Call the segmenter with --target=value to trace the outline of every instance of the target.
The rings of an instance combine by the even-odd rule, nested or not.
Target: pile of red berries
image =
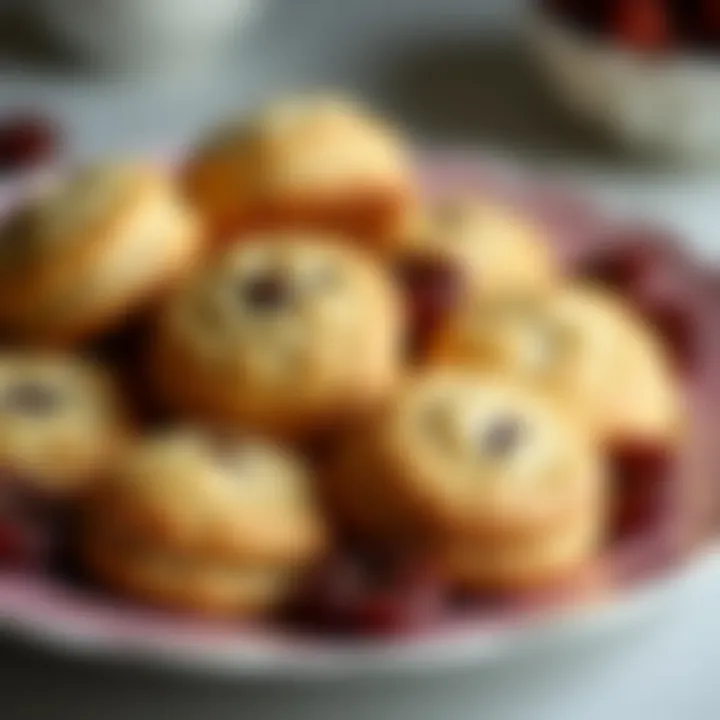
[[[57,148],[59,137],[58,129],[51,120],[40,115],[18,115],[0,119],[0,173],[21,170],[39,165],[51,159]]]
[[[720,49],[720,0],[543,0],[543,4],[550,11],[561,16],[583,30],[608,37],[619,44],[634,50],[645,51],[664,51],[687,48],[703,51],[714,51]]]

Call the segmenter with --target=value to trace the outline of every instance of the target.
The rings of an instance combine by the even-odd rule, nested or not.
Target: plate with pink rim
[[[676,472],[670,473],[662,488],[662,500],[650,521],[624,539],[610,544],[598,562],[568,583],[508,602],[480,604],[413,633],[357,640],[300,634],[271,624],[255,625],[201,621],[141,608],[56,573],[0,570],[0,630],[18,633],[42,645],[111,657],[123,656],[202,671],[300,678],[381,674],[489,662],[535,645],[621,627],[654,616],[682,588],[684,579],[718,554],[714,534],[720,487],[713,473],[720,459],[720,449],[713,446],[712,428],[717,425],[720,399],[720,268],[699,268],[687,256],[681,300],[694,323],[694,362],[686,381],[694,427]],[[642,237],[644,243],[664,243],[665,234],[645,226],[620,226],[586,200],[493,162],[432,154],[422,161],[420,174],[429,195],[450,193],[481,194],[517,207],[547,227],[561,257],[572,266],[604,246]],[[0,204],[9,208],[22,186],[10,184],[1,193]],[[676,302],[676,286],[669,283],[664,291]]]

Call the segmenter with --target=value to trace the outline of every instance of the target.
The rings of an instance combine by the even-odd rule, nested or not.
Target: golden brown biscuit
[[[460,309],[437,339],[431,354],[436,361],[467,366],[482,371],[498,371],[515,375],[561,398],[575,407],[602,436],[612,442],[676,443],[682,435],[683,417],[681,391],[666,350],[650,328],[617,297],[590,286],[569,286],[537,303],[515,299],[493,303],[469,303]]]
[[[512,541],[505,538],[500,542],[487,542],[480,549],[475,541],[459,541],[438,549],[433,560],[446,576],[459,588],[472,591],[487,588],[511,591],[552,584],[585,569],[585,565],[591,563],[598,553],[603,537],[603,527],[598,521],[603,517],[601,512],[592,517],[579,519],[576,523],[565,523],[553,533],[533,533],[518,537]]]
[[[0,354],[0,467],[6,475],[39,490],[58,495],[65,495],[98,480],[121,446],[125,436],[125,426],[117,395],[109,379],[99,369],[80,359],[22,352]]]
[[[130,593],[172,607],[222,613],[247,612],[266,609],[282,600],[296,576],[325,550],[326,536],[323,521],[317,509],[309,475],[297,456],[277,446],[256,440],[240,440],[188,429],[174,431],[142,441],[120,462],[106,483],[96,489],[88,501],[81,553],[99,578]]]
[[[155,168],[131,163],[106,163],[81,168],[51,186],[16,210],[0,232],[0,329],[24,341],[41,344],[69,344],[106,329],[174,283],[190,269],[200,249],[201,236],[196,218],[175,194],[169,178]]]
[[[195,430],[178,430],[143,440],[123,458],[110,479],[94,493],[91,520],[100,520],[99,530],[105,533],[144,538],[144,542],[182,552],[205,554],[218,558],[240,558],[261,563],[299,562],[316,553],[323,542],[322,523],[315,510],[312,490],[306,469],[291,452],[263,441],[220,438]]]
[[[338,486],[345,502],[376,499],[377,520],[374,524],[369,504],[362,505],[355,517],[370,535],[388,528],[390,517],[395,518],[395,529],[432,556],[451,583],[463,586],[502,588],[543,583],[578,568],[598,551],[605,519],[605,468],[598,445],[571,413],[543,396],[510,379],[489,376],[484,378],[466,370],[440,369],[413,377],[366,437],[367,453],[375,467],[353,477],[355,485],[348,493],[349,484]]]
[[[87,542],[83,548],[83,559],[88,569],[98,578],[116,590],[136,599],[164,608],[210,616],[250,616],[269,612],[286,598],[297,578],[296,573],[285,568],[248,567],[240,564],[236,567],[226,562],[216,563],[177,556],[165,551],[157,552],[151,547],[132,547],[100,541]]]
[[[304,435],[335,421],[350,418],[380,403],[393,389],[399,372],[402,340],[401,310],[393,288],[380,267],[355,249],[333,242],[331,237],[294,233],[255,237],[229,250],[195,277],[168,305],[159,322],[153,349],[153,375],[168,405],[211,421],[279,435]]]
[[[536,297],[555,287],[558,280],[558,268],[547,237],[540,227],[516,211],[493,202],[479,200],[451,199],[418,209],[407,216],[397,236],[393,250],[397,263],[415,259],[435,259],[456,269],[469,295],[483,301],[498,297],[515,296]]]
[[[328,97],[300,97],[270,106],[251,118],[225,125],[213,132],[209,140],[191,159],[186,170],[186,183],[189,194],[218,237],[227,240],[249,230],[305,227],[339,232],[381,245],[397,223],[412,193],[412,175],[406,150],[394,132],[363,109],[344,99]]]

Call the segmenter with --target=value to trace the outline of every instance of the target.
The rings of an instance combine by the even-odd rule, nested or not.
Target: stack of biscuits
[[[283,102],[212,130],[176,174],[141,162],[101,162],[58,178],[14,207],[0,230],[0,331],[7,347],[0,354],[0,468],[27,484],[51,487],[58,502],[81,508],[77,553],[96,580],[118,591],[167,608],[235,617],[263,614],[287,602],[302,576],[332,550],[333,529],[390,552],[401,547],[432,562],[447,586],[481,591],[541,586],[587,565],[601,552],[611,503],[607,453],[617,442],[676,448],[684,434],[681,392],[666,350],[656,332],[613,292],[566,278],[552,251],[552,238],[530,218],[485,196],[426,198],[407,147],[394,129],[354,103],[337,98],[305,97]],[[143,341],[141,386],[124,386],[92,349],[139,318],[151,329]],[[162,410],[163,427],[132,412],[138,393]],[[320,457],[306,452],[318,439],[334,448]],[[443,307],[430,324],[417,306]],[[423,268],[408,284],[408,268]]]
[[[209,436],[195,430],[177,429],[145,438],[126,453],[108,481],[97,486],[87,501],[85,535],[81,550],[86,566],[110,584],[149,602],[207,614],[242,615],[261,612],[280,603],[305,567],[322,552],[326,542],[324,526],[313,501],[308,474],[302,462],[291,453],[264,441]]]
[[[599,448],[565,411],[550,399],[502,376],[482,376],[463,370],[432,369],[409,380],[364,435],[362,443],[353,438],[339,453],[327,480],[338,511],[356,531],[420,551],[455,585],[465,590],[512,590],[558,579],[587,560],[600,546],[607,506],[604,461]]]

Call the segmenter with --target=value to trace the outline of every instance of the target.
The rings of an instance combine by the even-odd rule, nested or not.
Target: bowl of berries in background
[[[716,121],[720,108],[720,68],[717,64],[717,54],[720,49],[720,4],[715,0],[543,0],[536,4],[530,26],[530,41],[533,53],[556,94],[574,113],[635,151],[666,160],[692,165],[716,165],[720,160],[720,126]]]

